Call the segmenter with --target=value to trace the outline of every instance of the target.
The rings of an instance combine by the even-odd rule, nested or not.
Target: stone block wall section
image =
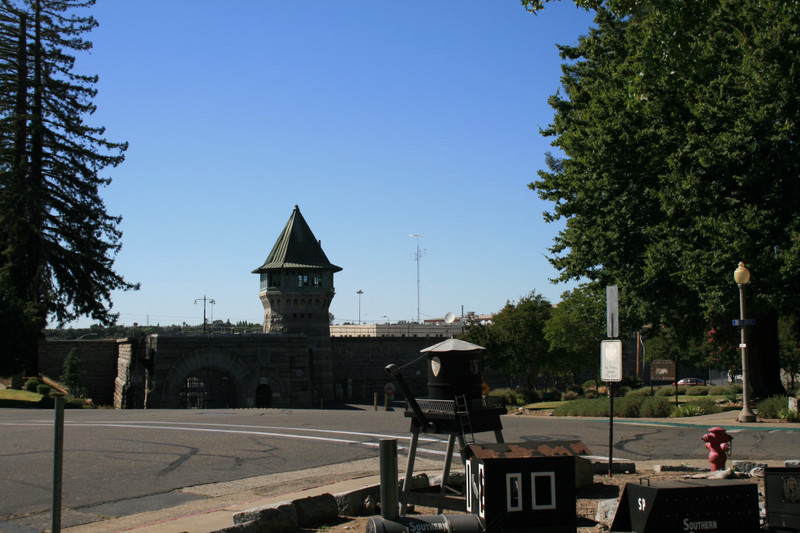
[[[391,376],[386,373],[384,369],[388,364],[393,363],[401,367],[403,376],[414,394],[421,398],[427,396],[427,357],[420,353],[420,350],[441,342],[444,338],[424,337],[331,337],[331,357],[333,364],[336,399],[360,399],[371,400],[376,392],[383,402],[384,387],[388,382],[395,384],[395,398],[403,399],[402,395]]]
[[[60,340],[58,341],[40,341],[39,346],[39,367],[42,374],[58,381],[63,371],[63,363],[70,351],[75,347],[80,362],[78,367],[82,375],[82,383],[96,405],[112,405],[114,396],[114,377],[117,373],[118,357],[117,341],[111,340]]]

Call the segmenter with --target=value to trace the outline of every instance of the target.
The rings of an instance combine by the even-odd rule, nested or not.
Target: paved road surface
[[[188,486],[229,481],[376,457],[381,438],[397,438],[402,455],[409,440],[409,423],[401,411],[388,412],[365,410],[253,410],[220,411],[184,410],[71,410],[65,411],[63,495],[63,508],[102,510],[118,513],[120,506],[137,505],[136,511],[175,505],[197,496],[172,491]],[[1,409],[0,422],[0,531],[4,531],[3,520],[22,515],[49,512],[52,500],[53,415],[52,411]],[[614,428],[615,456],[637,460],[660,459],[690,459],[702,462],[707,455],[700,439],[705,427],[674,427],[617,421]],[[539,417],[503,416],[504,435],[507,442],[547,439],[581,439],[596,455],[608,454],[608,421]],[[734,458],[780,459],[796,457],[797,431],[762,431],[731,429],[734,438]],[[422,435],[419,456],[443,459],[446,437],[442,435]],[[492,442],[492,433],[478,435],[478,441]]]

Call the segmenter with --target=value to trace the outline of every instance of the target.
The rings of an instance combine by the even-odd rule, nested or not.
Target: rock
[[[635,463],[629,459],[613,458],[612,469],[612,473],[636,473],[636,468]],[[584,457],[592,462],[593,470],[593,474],[603,474],[608,472],[608,457],[591,455],[583,456]]]
[[[653,469],[655,473],[670,472],[706,472],[711,470],[708,468],[694,467],[687,465],[654,465]]]
[[[290,502],[283,502],[278,504],[250,509],[234,514],[233,520],[235,525],[242,524],[249,522],[255,522],[272,533],[294,533],[298,528],[298,519],[295,506]]]
[[[575,488],[578,490],[590,486],[594,483],[593,474],[594,474],[592,462],[584,457],[582,456],[575,456]]]
[[[380,492],[380,485],[371,485],[357,490],[335,494],[334,497],[336,499],[338,512],[339,514],[349,516],[359,516],[371,514],[375,514]]]
[[[335,521],[338,517],[338,508],[337,501],[333,495],[327,493],[320,495],[294,500],[293,505],[295,508],[298,519],[298,525],[303,528],[311,528]]]
[[[785,460],[784,463],[784,467],[800,467],[800,459],[797,459],[793,460]]]
[[[762,469],[767,467],[767,463],[760,463],[751,461],[741,460],[732,460],[731,463],[731,468],[736,471],[739,472],[747,473],[754,469],[754,468],[761,467]]]
[[[763,478],[765,474],[765,467],[762,466],[758,466],[753,468],[748,472],[749,477],[756,477]]]
[[[597,509],[595,517],[595,521],[610,527],[610,526],[614,519],[618,505],[618,499],[606,499],[598,502]]]

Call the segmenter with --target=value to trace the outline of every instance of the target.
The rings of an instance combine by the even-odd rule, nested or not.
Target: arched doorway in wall
[[[184,380],[179,397],[180,407],[191,409],[226,408],[237,408],[236,390],[233,381],[230,376],[221,371],[206,367],[197,369]]]
[[[257,387],[256,392],[256,408],[268,408],[272,406],[272,388],[266,384],[262,384]]]

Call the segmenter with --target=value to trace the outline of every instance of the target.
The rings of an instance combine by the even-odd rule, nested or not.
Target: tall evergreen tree
[[[778,393],[777,315],[785,309],[796,309],[800,300],[800,156],[797,140],[800,117],[800,84],[796,81],[800,62],[800,5],[778,0],[652,1],[612,2],[626,7],[623,13],[597,5],[596,27],[575,46],[563,46],[563,91],[550,99],[556,112],[553,124],[544,131],[565,156],[549,158],[548,167],[531,186],[541,198],[555,202],[547,220],[566,219],[566,226],[555,239],[551,259],[563,280],[585,278],[622,286],[652,322],[670,324],[678,334],[694,337],[711,326],[731,328],[730,319],[738,316],[738,293],[731,274],[741,260],[754,272],[747,304],[758,320],[751,339],[750,360],[754,386],[760,394]]]
[[[84,122],[94,111],[96,77],[74,73],[75,53],[89,50],[92,44],[81,37],[98,25],[92,17],[80,15],[79,11],[92,5],[95,0],[0,0],[0,142],[0,253],[0,325],[3,342],[2,363],[7,371],[37,372],[37,338],[48,317],[64,323],[84,314],[104,323],[112,322],[110,291],[136,288],[113,270],[114,257],[121,245],[120,218],[109,215],[98,190],[111,181],[99,174],[104,168],[121,164],[127,144],[111,142],[103,137],[104,129]]]

